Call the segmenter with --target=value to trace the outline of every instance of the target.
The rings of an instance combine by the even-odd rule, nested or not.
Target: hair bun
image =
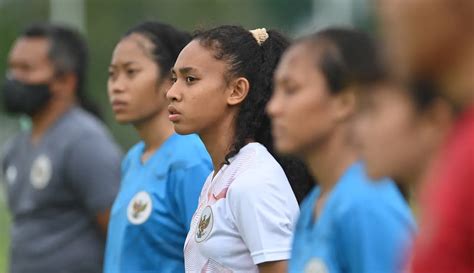
[[[266,28],[257,28],[259,29],[250,30],[250,32],[253,36],[259,45],[261,45],[267,40],[269,36],[267,32]]]

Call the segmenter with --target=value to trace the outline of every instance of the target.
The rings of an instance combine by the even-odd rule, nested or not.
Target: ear
[[[231,106],[240,104],[246,97],[248,95],[249,89],[249,83],[247,79],[243,77],[239,77],[231,82],[229,85],[228,89],[227,104]]]
[[[75,94],[77,86],[77,76],[72,73],[66,73],[56,77],[52,82],[50,86],[50,90],[53,94],[54,96],[59,97],[71,97],[75,96]]]
[[[335,100],[335,116],[337,121],[344,121],[351,118],[354,114],[357,108],[357,99],[356,92],[355,90],[351,88],[352,89],[343,90],[338,94],[336,95]]]

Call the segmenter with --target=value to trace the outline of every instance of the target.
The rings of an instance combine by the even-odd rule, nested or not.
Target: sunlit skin
[[[160,69],[149,55],[153,46],[147,39],[138,34],[132,34],[119,42],[114,50],[109,68],[108,91],[109,98],[117,121],[124,123],[138,124],[146,121],[165,109],[167,104],[165,96],[166,92],[160,89],[159,75]]]
[[[387,45],[392,53],[396,55],[393,61],[405,66],[405,69],[414,71],[430,69],[431,65],[447,61],[449,55],[447,50],[454,48],[456,42],[451,41],[447,43],[448,36],[455,29],[458,21],[455,15],[447,10],[449,9],[449,2],[445,0],[379,0],[378,5],[381,20],[385,29],[383,33],[388,40]]]
[[[272,131],[276,148],[280,153],[295,154],[305,157],[315,148],[326,141],[332,134],[336,127],[337,119],[332,109],[336,107],[334,98],[329,92],[322,74],[316,70],[316,63],[314,58],[305,58],[304,56],[307,49],[304,45],[298,45],[287,52],[284,56],[275,73],[275,85],[273,97],[266,109],[272,118]]]
[[[474,70],[474,1],[465,0],[376,0],[378,13],[385,45],[396,75],[403,80],[413,78],[429,78],[441,86],[440,90],[456,107],[463,108],[474,100],[474,81],[471,75]]]
[[[197,41],[193,41],[185,47],[179,55],[172,71],[172,75],[174,83],[167,95],[171,101],[170,108],[171,112],[169,118],[173,123],[176,131],[181,134],[197,133],[206,135],[208,131],[213,131],[216,124],[222,123],[223,117],[235,115],[235,109],[227,103],[227,99],[232,88],[223,80],[227,65],[224,61],[217,60],[211,51],[203,47]]]
[[[159,66],[155,62],[151,54],[154,47],[152,43],[146,38],[139,34],[131,34],[120,41],[117,45],[114,50],[109,68],[108,91],[109,99],[117,121],[121,123],[129,123],[134,125],[140,136],[145,142],[145,152],[141,160],[146,161],[155,151],[173,132],[172,124],[167,120],[167,107],[166,92],[171,84],[169,76],[161,77]]]
[[[27,83],[34,84],[47,83],[54,75],[54,67],[48,57],[49,43],[45,38],[19,38],[12,47],[8,59],[8,71],[15,79]]]
[[[226,62],[215,58],[212,51],[200,45],[198,41],[194,40],[185,47],[179,55],[172,71],[172,75],[174,83],[167,93],[170,103],[168,108],[169,112],[169,119],[173,122],[174,128],[179,134],[197,133],[203,141],[212,159],[215,171],[219,170],[233,142],[235,131],[235,118],[238,112],[239,106],[248,93],[248,81],[241,77],[226,81],[227,66]]]
[[[267,111],[272,120],[272,129],[275,147],[280,153],[296,155],[303,158],[312,173],[317,179],[321,187],[321,195],[315,207],[315,216],[321,210],[328,193],[337,182],[342,174],[358,157],[356,149],[350,138],[352,125],[350,120],[355,108],[355,99],[354,92],[350,90],[344,90],[337,94],[331,94],[324,77],[317,65],[318,56],[322,51],[304,42],[291,47],[283,56],[275,74],[275,87],[273,96],[267,107]]]
[[[423,177],[449,128],[452,116],[450,107],[445,101],[438,99],[426,109],[418,111],[407,90],[388,84],[381,84],[370,89],[365,96],[365,102],[356,120],[357,136],[360,146],[362,156],[366,163],[368,174],[375,179],[386,177],[391,177],[399,183],[410,185],[416,185]]]
[[[173,122],[176,132],[183,134],[197,133],[203,141],[212,159],[215,173],[220,169],[233,142],[235,131],[235,118],[238,112],[240,105],[247,95],[249,90],[249,81],[242,77],[227,78],[227,62],[214,58],[213,51],[204,47],[195,39],[182,50],[172,70],[172,75],[174,83],[167,93],[169,101],[169,119]],[[265,262],[258,265],[259,273],[286,273],[287,261]]]

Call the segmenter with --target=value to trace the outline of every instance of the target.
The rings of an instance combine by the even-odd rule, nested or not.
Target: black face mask
[[[4,107],[7,112],[12,113],[20,113],[32,116],[45,106],[51,97],[51,93],[49,89],[49,84],[27,84],[11,78],[7,77],[2,87],[1,93]]]

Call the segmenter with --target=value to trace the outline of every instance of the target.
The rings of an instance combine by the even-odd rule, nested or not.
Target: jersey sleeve
[[[193,166],[185,167],[173,167],[170,171],[170,194],[174,197],[174,201],[176,208],[176,215],[180,223],[183,223],[185,230],[188,231],[190,227],[190,223],[198,205],[199,198],[204,184],[211,171],[210,164],[206,164],[206,162],[202,162],[201,164],[194,164]]]
[[[111,207],[118,192],[120,181],[121,152],[112,140],[104,136],[88,136],[79,138],[72,146],[66,158],[65,167],[66,176],[71,186],[77,194],[82,204],[92,215]]]
[[[259,179],[258,174],[253,175],[249,173],[240,175],[231,185],[228,192],[228,200],[233,216],[235,224],[244,242],[248,248],[255,264],[273,261],[288,260],[291,254],[291,244],[295,219],[299,211],[291,211],[292,206],[288,203],[288,197],[292,192],[286,192],[281,189],[276,181],[272,181],[268,178],[263,178]]]
[[[404,254],[406,251],[412,235],[408,223],[403,222],[395,212],[384,206],[373,201],[365,200],[359,200],[352,208],[347,210],[338,217],[336,226],[337,230],[336,234],[337,248],[341,258],[341,263],[347,267],[349,272],[377,273],[381,272],[390,273],[403,272],[404,264]]]

